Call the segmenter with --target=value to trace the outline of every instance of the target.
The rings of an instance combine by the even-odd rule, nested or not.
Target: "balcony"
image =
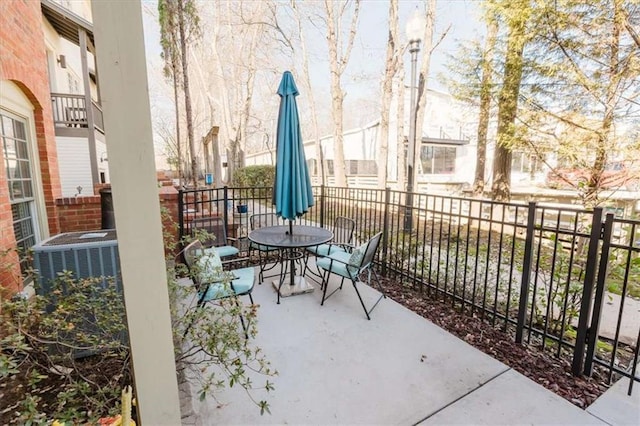
[[[56,130],[56,135],[65,136],[82,136],[87,134],[87,130],[89,126],[85,96],[74,94],[51,93],[52,104],[54,125]],[[94,127],[100,134],[104,134],[103,116],[101,107],[95,102],[91,101],[91,106],[93,115]]]

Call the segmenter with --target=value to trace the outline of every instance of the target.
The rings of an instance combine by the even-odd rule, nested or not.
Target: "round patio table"
[[[275,226],[261,227],[250,232],[248,236],[249,240],[257,244],[266,246],[275,247],[280,249],[280,262],[290,261],[290,290],[287,295],[291,295],[305,293],[314,289],[308,286],[303,277],[299,280],[299,289],[295,279],[295,261],[302,258],[304,253],[299,249],[322,244],[330,241],[333,237],[333,233],[329,230],[321,227],[298,225],[281,225]],[[284,279],[281,277],[277,287],[278,295],[278,303],[280,302],[281,288]]]

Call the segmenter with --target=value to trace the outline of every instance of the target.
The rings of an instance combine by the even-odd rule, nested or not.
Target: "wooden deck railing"
[[[55,93],[51,93],[54,124],[56,127],[77,128],[87,128],[88,126],[86,102],[85,95]],[[95,129],[104,134],[102,110],[98,103],[92,102],[92,109]]]

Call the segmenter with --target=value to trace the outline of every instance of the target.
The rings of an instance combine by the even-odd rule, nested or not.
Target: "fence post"
[[[584,374],[591,377],[593,370],[593,361],[599,329],[605,292],[605,286],[609,256],[613,227],[614,213],[608,213],[605,218],[603,237],[603,243],[600,256],[600,260],[596,285],[596,293],[594,303],[593,312],[591,318],[591,324],[588,331],[587,347],[585,359]]]
[[[516,343],[522,343],[527,311],[528,303],[529,286],[531,273],[531,269],[533,257],[533,245],[535,234],[535,222],[537,202],[529,202],[528,207],[528,212],[525,245],[521,283],[516,333]]]
[[[178,192],[178,214],[179,236],[179,241],[181,241],[184,236],[184,192],[181,188]]]
[[[320,227],[324,227],[325,206],[325,187],[323,183],[320,188]]]
[[[596,275],[596,268],[598,264],[598,251],[602,228],[602,208],[596,207],[593,213],[592,225],[589,243],[584,283],[583,288],[576,340],[573,357],[572,368],[572,374],[578,376],[582,375],[585,355],[585,344],[587,340],[587,335],[589,318],[591,311],[591,307],[593,291]]]
[[[225,185],[223,188],[224,210],[223,208],[223,218],[225,230],[228,230],[228,209],[229,203],[228,194],[228,186]]]
[[[388,234],[389,226],[389,216],[390,194],[391,192],[389,187],[385,187],[385,200],[383,218],[383,224],[382,247],[382,253],[384,253],[384,258],[382,264],[382,276],[386,275],[387,271],[388,247],[388,242],[389,238]]]

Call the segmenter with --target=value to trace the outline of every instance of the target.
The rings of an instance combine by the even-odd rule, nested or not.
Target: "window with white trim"
[[[0,136],[4,157],[13,221],[13,227],[18,249],[21,257],[21,268],[24,274],[29,265],[25,255],[30,248],[36,243],[35,208],[34,186],[32,168],[27,137],[27,121],[0,109]]]
[[[420,151],[420,163],[423,174],[455,174],[456,151],[456,147],[427,145],[423,144]]]
[[[512,156],[512,163],[511,168],[512,172],[529,173],[536,173],[541,171],[543,162],[541,161],[533,154],[521,151],[513,151]]]

